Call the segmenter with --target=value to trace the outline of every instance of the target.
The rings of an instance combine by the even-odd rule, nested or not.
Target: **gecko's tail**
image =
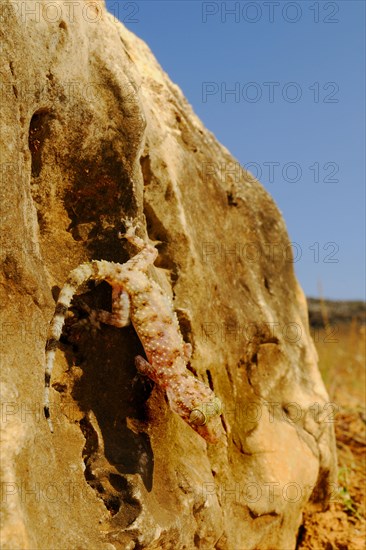
[[[70,273],[68,278],[59,295],[56,305],[54,314],[49,328],[45,351],[45,375],[44,398],[44,413],[48,423],[51,432],[53,433],[53,426],[50,415],[49,391],[55,355],[59,342],[61,336],[66,314],[71,303],[73,296],[79,287],[88,280],[95,277],[95,268],[94,263],[84,263],[79,266]]]

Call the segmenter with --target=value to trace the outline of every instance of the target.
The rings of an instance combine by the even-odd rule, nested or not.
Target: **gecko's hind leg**
[[[112,312],[100,309],[94,309],[92,308],[84,302],[81,303],[82,308],[89,314],[89,321],[94,329],[100,329],[100,323],[102,323],[113,326],[118,328],[122,328],[130,324],[130,302],[128,293],[121,287],[115,284],[112,288]]]
[[[135,234],[136,230],[136,226],[133,225],[131,220],[125,220],[125,223],[127,230],[125,234],[121,235],[121,237],[125,238],[140,251],[123,265],[128,269],[132,269],[140,271],[146,271],[148,267],[153,264],[158,255],[157,249],[151,244],[146,242]]]

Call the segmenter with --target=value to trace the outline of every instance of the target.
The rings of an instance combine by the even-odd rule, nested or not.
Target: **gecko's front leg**
[[[145,359],[141,356],[139,356],[139,355],[135,357],[135,365],[137,370],[141,375],[149,377],[152,381],[159,384],[159,381],[156,375],[157,373],[153,366]]]
[[[148,377],[166,392],[171,409],[178,414],[197,432],[205,439],[209,442],[216,443],[222,435],[222,428],[220,417],[222,410],[222,406],[221,402],[206,385],[194,377],[186,370],[174,371],[173,369],[168,376],[164,376],[145,359],[141,356],[135,356],[135,364],[139,373]]]

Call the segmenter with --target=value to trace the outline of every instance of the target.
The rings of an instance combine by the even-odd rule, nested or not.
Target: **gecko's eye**
[[[217,415],[220,416],[222,412],[222,406],[221,402],[219,398],[215,397],[211,402],[205,403],[198,407],[192,410],[190,414],[189,421],[192,424],[198,426],[202,426],[206,424],[208,419]]]
[[[191,411],[189,419],[189,422],[194,425],[201,426],[206,424],[207,420],[206,416],[201,409],[197,408],[196,408]]]

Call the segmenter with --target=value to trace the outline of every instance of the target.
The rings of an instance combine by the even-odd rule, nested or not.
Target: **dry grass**
[[[302,539],[298,547],[302,550],[313,548],[338,549],[352,549],[357,550],[365,547],[365,537],[366,441],[365,425],[366,421],[365,405],[366,401],[366,374],[365,370],[366,348],[365,341],[366,327],[355,321],[350,323],[336,326],[331,325],[325,312],[322,319],[326,328],[314,329],[313,335],[319,357],[319,365],[331,402],[337,405],[338,411],[335,417],[335,427],[338,456],[338,485],[336,498],[328,511],[319,513],[305,512]]]
[[[353,321],[350,325],[337,326],[333,327],[328,324],[325,329],[317,329],[313,334],[319,357],[319,366],[331,400],[336,402],[343,406],[353,406],[357,408],[365,407],[366,391],[365,352],[365,340],[366,328]]]

